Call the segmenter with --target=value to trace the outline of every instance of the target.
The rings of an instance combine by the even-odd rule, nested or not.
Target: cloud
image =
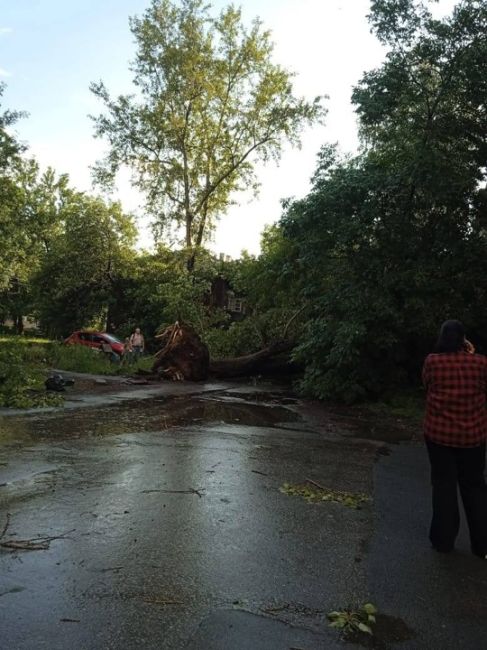
[[[10,77],[11,75],[12,74],[8,71],[0,67],[0,77]]]
[[[12,33],[13,29],[10,27],[0,27],[0,35]]]

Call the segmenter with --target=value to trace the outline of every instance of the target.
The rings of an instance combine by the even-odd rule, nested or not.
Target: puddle
[[[228,424],[239,424],[247,426],[257,426],[271,427],[281,423],[297,422],[301,419],[297,413],[283,406],[271,403],[261,404],[252,404],[243,402],[222,400],[218,398],[202,398],[199,403],[192,406],[186,411],[185,418],[190,417],[194,420],[201,419],[204,423],[221,422]],[[182,424],[188,423],[183,421]]]
[[[41,438],[50,439],[57,437],[81,438],[151,431],[162,431],[175,427],[219,426],[224,425],[273,428],[277,427],[290,429],[293,423],[298,423],[299,431],[305,431],[310,413],[309,407],[301,417],[299,401],[288,392],[267,390],[259,391],[239,387],[195,396],[182,395],[125,400],[107,405],[29,415],[12,415],[7,418],[0,417],[0,447],[21,447]],[[316,408],[312,421],[320,428],[326,427],[327,432],[343,437],[390,443],[396,443],[412,440],[417,432],[414,428],[394,420],[384,421],[359,411],[355,414],[344,407],[333,406]]]
[[[359,438],[367,440],[397,444],[401,442],[410,441],[414,439],[417,432],[417,427],[410,424],[394,421],[396,420],[385,420],[381,421],[377,416],[363,415],[357,413],[356,416],[342,410],[338,407],[334,407],[327,410],[327,422],[344,437],[349,438]]]
[[[74,438],[149,431],[161,431],[180,426],[189,426],[218,425],[223,424],[258,427],[271,427],[286,423],[300,421],[299,415],[290,409],[275,403],[250,403],[246,400],[231,400],[228,396],[222,400],[220,396],[190,398],[183,396],[127,401],[112,406],[58,412],[32,416],[11,416],[0,422],[0,443],[9,446],[21,445],[40,438],[51,438],[59,436]]]
[[[27,468],[23,468],[20,472],[12,471],[6,476],[7,482],[3,484],[3,489],[1,494],[2,498],[8,498],[13,495],[18,499],[32,495],[34,493],[38,495],[53,491],[57,485],[59,480],[62,480],[60,469],[55,469],[38,472],[34,472],[29,474]]]

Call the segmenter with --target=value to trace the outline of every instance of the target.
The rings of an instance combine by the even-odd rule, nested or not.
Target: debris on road
[[[45,386],[47,391],[64,392],[66,387],[70,387],[74,385],[74,379],[66,379],[63,375],[56,373],[52,373],[45,381]]]
[[[373,631],[372,627],[376,622],[377,609],[372,603],[367,603],[356,610],[349,609],[329,612],[327,616],[331,622],[329,626],[341,630],[343,634],[348,635],[359,632],[373,636]]]
[[[61,617],[60,622],[78,623],[81,622],[80,619],[62,618]]]
[[[68,535],[76,530],[75,528],[60,535],[54,536],[38,536],[40,537],[24,540],[12,540],[2,541],[8,529],[10,522],[10,513],[7,513],[6,522],[0,536],[0,547],[12,550],[48,550],[52,541],[59,539],[65,539]]]
[[[361,505],[370,501],[370,497],[362,493],[352,493],[341,491],[332,490],[322,486],[313,481],[306,479],[306,483],[300,484],[285,483],[279,489],[281,493],[291,496],[300,496],[310,503],[317,503],[326,501],[330,501],[340,503],[348,507],[356,509],[360,509]]]
[[[192,488],[185,490],[173,490],[159,489],[155,489],[143,490],[142,493],[154,493],[161,492],[159,493],[178,494],[196,494],[200,499],[203,495],[200,491]]]

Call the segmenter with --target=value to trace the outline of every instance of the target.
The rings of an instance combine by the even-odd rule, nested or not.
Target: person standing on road
[[[133,333],[130,338],[130,342],[132,346],[133,356],[136,363],[142,355],[144,351],[145,345],[144,337],[141,332],[140,328],[137,327]]]
[[[472,344],[466,340],[463,323],[455,320],[443,322],[434,354],[427,355],[423,368],[423,382],[427,392],[424,434],[431,467],[433,514],[430,530],[430,540],[434,549],[440,552],[452,552],[459,529],[460,520],[457,493],[458,484],[469,528],[472,553],[487,560],[487,489],[484,476],[487,432],[487,357],[476,353]]]

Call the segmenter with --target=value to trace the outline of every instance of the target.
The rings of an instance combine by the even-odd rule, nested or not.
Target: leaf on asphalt
[[[365,603],[362,609],[368,614],[372,614],[373,615],[377,613],[377,608],[371,603]]]
[[[279,488],[280,492],[292,496],[298,496],[310,503],[316,503],[328,501],[339,503],[346,506],[357,510],[362,504],[371,501],[367,495],[360,493],[351,493],[324,488],[316,487],[307,483],[297,484],[286,483]]]
[[[365,633],[372,635],[373,633],[371,627],[362,622],[359,622],[357,626],[359,630]]]

